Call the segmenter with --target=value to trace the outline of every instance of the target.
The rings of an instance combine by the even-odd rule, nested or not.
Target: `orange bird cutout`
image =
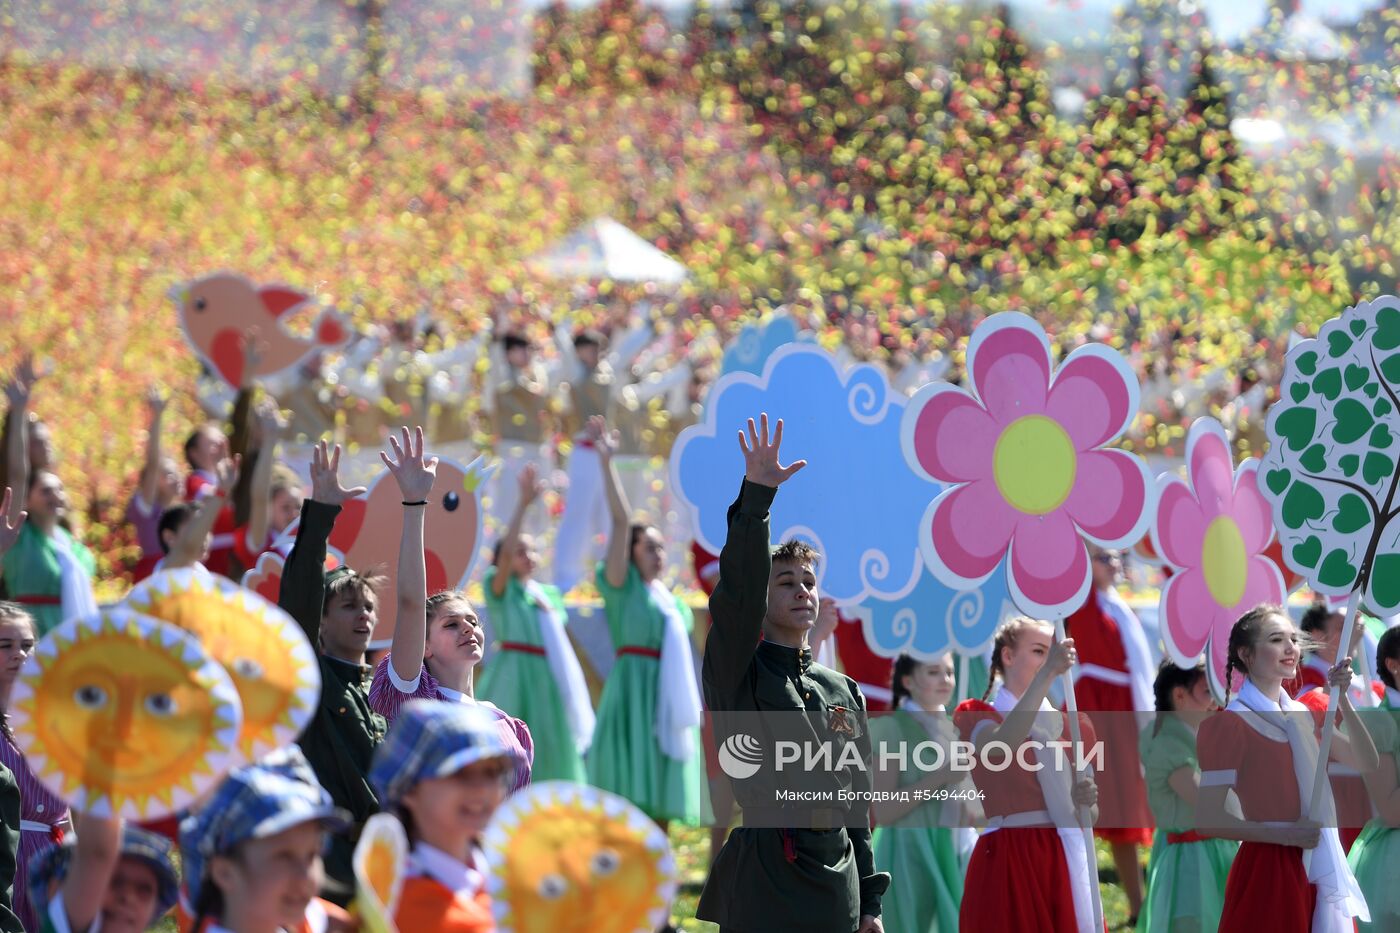
[[[350,332],[334,309],[326,309],[317,317],[311,340],[294,335],[282,323],[289,312],[302,308],[314,299],[307,294],[282,285],[257,286],[246,278],[231,273],[215,273],[170,292],[179,307],[180,324],[194,352],[235,389],[243,383],[245,359],[243,345],[246,337],[253,333],[264,346],[253,377],[263,377],[293,367],[311,353],[345,344]]]
[[[440,459],[434,488],[429,497],[425,522],[425,563],[428,594],[465,586],[478,556],[483,537],[482,487],[497,467],[484,465],[483,456],[464,467],[452,460]],[[394,631],[393,602],[403,514],[399,489],[386,469],[373,478],[364,497],[344,503],[328,542],[328,568],[344,563],[359,572],[374,571],[388,577],[379,594],[380,613],[370,646],[373,650],[389,646]],[[276,603],[285,553],[289,553],[299,523],[294,522],[277,542],[276,550],[265,552],[243,578],[242,584]]]

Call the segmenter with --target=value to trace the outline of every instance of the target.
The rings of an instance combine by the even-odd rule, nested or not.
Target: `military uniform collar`
[[[758,653],[762,656],[791,672],[800,675],[808,672],[813,663],[813,655],[810,647],[794,648],[778,644],[765,639],[758,645]]]
[[[326,654],[322,656],[349,682],[362,682],[372,675],[372,668],[366,664],[349,661]]]

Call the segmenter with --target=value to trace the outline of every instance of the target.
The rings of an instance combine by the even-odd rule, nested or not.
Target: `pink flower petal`
[[[1229,622],[1224,634],[1228,637],[1229,629],[1238,618],[1250,610],[1262,604],[1280,604],[1283,600],[1283,586],[1282,579],[1277,567],[1268,559],[1261,556],[1252,556],[1248,561],[1248,565],[1245,588],[1242,596],[1235,606],[1228,608]]]
[[[1087,589],[1090,570],[1086,546],[1065,510],[1060,509],[1042,516],[1018,515],[1013,540],[1009,567],[1010,585],[1013,595],[1022,594],[1026,600],[1017,600],[1024,610],[1030,610],[1025,601],[1040,607],[1056,607],[1062,612],[1074,611],[1077,594]]]
[[[973,360],[973,382],[979,397],[997,423],[1003,426],[1023,416],[1043,413],[1050,376],[1050,361],[1044,346],[1033,332],[1018,327],[1005,327],[994,332],[979,345]]]
[[[1079,454],[1074,486],[1063,507],[1086,535],[1102,541],[1125,542],[1138,527],[1147,503],[1148,478],[1142,459],[1124,451],[1110,449],[1087,451]]]
[[[1240,472],[1234,494],[1232,513],[1243,539],[1246,552],[1252,556],[1263,552],[1268,544],[1273,532],[1272,510],[1258,485],[1258,474],[1256,468]]]
[[[1233,512],[1235,474],[1232,456],[1223,436],[1209,431],[1200,435],[1192,446],[1189,470],[1192,485],[1204,516],[1212,517]]]
[[[1177,658],[1189,658],[1200,654],[1212,632],[1211,622],[1220,608],[1210,594],[1204,574],[1200,568],[1193,567],[1171,577],[1164,588],[1162,598],[1163,616],[1161,629],[1163,638]],[[1224,634],[1228,638],[1228,628]]]
[[[1184,482],[1177,480],[1162,485],[1158,502],[1156,521],[1157,542],[1163,558],[1176,568],[1195,568],[1201,563],[1204,538],[1208,523],[1191,491]]]
[[[992,468],[992,456],[1001,430],[979,403],[961,390],[953,389],[930,395],[915,416],[913,432],[913,448],[919,463],[928,474],[939,481],[951,483],[969,482],[989,476]]]
[[[953,575],[967,581],[980,579],[991,573],[1002,559],[1015,527],[1016,512],[1007,505],[992,480],[981,480],[942,494],[936,502],[930,526],[932,541],[939,560]]]
[[[1057,372],[1046,402],[1046,414],[1064,426],[1078,451],[1085,451],[1103,445],[1122,433],[1134,413],[1132,395],[1120,370],[1109,361],[1099,356],[1081,355],[1068,360]]]

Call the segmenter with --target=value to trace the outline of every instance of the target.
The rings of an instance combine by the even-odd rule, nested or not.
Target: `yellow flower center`
[[[1227,608],[1235,606],[1243,596],[1247,580],[1248,560],[1242,535],[1235,521],[1230,516],[1220,515],[1211,522],[1204,537],[1202,553],[1202,566],[1207,586],[1212,598],[1220,605]]]
[[[996,444],[994,452],[994,477],[999,491],[1009,505],[1021,512],[1034,515],[1047,514],[1062,505],[1072,491],[1077,470],[1077,457],[1072,441],[1059,423],[1043,415],[1031,415],[1017,419],[1003,431]]]

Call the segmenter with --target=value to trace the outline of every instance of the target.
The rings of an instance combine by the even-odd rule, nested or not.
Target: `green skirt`
[[[588,783],[631,801],[654,820],[676,820],[693,825],[713,823],[699,728],[694,729],[693,753],[684,762],[665,755],[655,736],[659,665],[654,658],[632,655],[620,655],[608,677],[598,707],[594,738],[586,760]]]
[[[1378,820],[1373,819],[1365,827],[1351,848],[1348,860],[1366,900],[1371,916],[1370,923],[1358,923],[1361,933],[1377,933],[1400,930],[1400,831],[1386,827]]]
[[[963,891],[963,868],[959,860],[951,829],[944,828],[894,825],[878,827],[874,834],[873,847],[877,869],[891,873],[892,881],[882,900],[883,923],[887,931],[903,933],[950,933],[958,930],[959,912]]]
[[[1226,881],[1239,844],[1225,839],[1207,839],[1195,842],[1167,843],[1167,831],[1159,828],[1155,831],[1147,875],[1147,893],[1136,929],[1140,933],[1213,933],[1218,927],[1223,910]]]
[[[476,696],[495,705],[505,712],[524,721],[529,728],[534,745],[534,759],[531,771],[531,781],[561,780],[578,783],[587,781],[583,757],[576,748],[558,688],[554,680],[546,657],[518,651],[497,651],[485,667],[476,686]]]

